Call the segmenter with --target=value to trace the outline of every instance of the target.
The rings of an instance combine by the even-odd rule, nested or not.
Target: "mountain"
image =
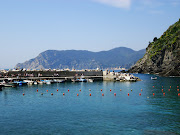
[[[163,76],[180,76],[180,18],[177,22],[169,27],[166,32],[164,32],[162,36],[159,39],[155,37],[152,43],[150,43],[146,49],[146,52],[143,58],[138,61],[137,62],[134,66],[129,69],[129,72],[149,73],[154,74],[159,74]]]
[[[105,68],[117,67],[121,66],[127,68],[128,68],[134,64],[138,59],[142,58],[145,53],[145,49],[139,51],[135,51],[129,48],[123,47],[118,47],[120,48],[115,48],[111,50],[107,51],[96,52],[92,52],[83,50],[65,50],[61,51],[55,50],[48,50],[39,54],[36,58],[30,60],[23,63],[19,63],[14,67],[16,68],[37,69],[49,69],[47,68],[56,69],[63,69],[67,68],[72,69],[72,68],[79,69],[95,69],[98,67],[102,69]]]

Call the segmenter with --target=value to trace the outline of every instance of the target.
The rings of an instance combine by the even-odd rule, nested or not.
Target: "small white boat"
[[[30,80],[24,80],[24,83],[25,81],[28,85],[32,85],[34,82]]]
[[[42,85],[43,83],[44,82],[40,81],[37,83]]]
[[[93,82],[95,80],[91,79],[87,79],[88,82]]]
[[[83,78],[77,79],[79,82],[87,82],[87,80]]]
[[[51,84],[51,80],[45,80],[44,82],[47,84]]]
[[[157,77],[151,77],[151,80],[157,80]]]
[[[60,79],[56,80],[56,79],[52,81],[56,83],[62,83],[66,81],[64,80],[58,80]]]
[[[85,75],[81,75],[80,79],[76,79],[80,82],[87,82],[87,81],[84,76]]]
[[[21,85],[26,85],[27,83],[28,82],[20,81],[14,81],[13,84],[16,85],[23,86]]]
[[[34,81],[34,85],[37,85],[39,83],[36,81]]]

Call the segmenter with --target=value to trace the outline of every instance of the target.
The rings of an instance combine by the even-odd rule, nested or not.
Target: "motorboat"
[[[87,79],[85,79],[84,75],[81,75],[80,79],[76,79],[80,82],[87,82]]]
[[[79,80],[77,79],[71,79],[72,82],[79,82]]]
[[[25,83],[26,81],[28,85],[32,85],[34,82],[35,81],[28,80],[24,80]]]
[[[95,80],[91,79],[87,79],[88,82],[93,82]]]
[[[151,80],[157,80],[157,77],[151,77]]]
[[[37,83],[42,85],[44,82],[45,81],[37,81],[39,82]]]
[[[65,81],[66,80],[62,80],[58,79],[56,80],[57,79],[53,80],[53,82],[58,83],[64,83]]]
[[[81,78],[77,80],[79,80],[79,82],[87,82],[87,80],[83,78]]]
[[[51,84],[52,81],[50,80],[45,80],[44,83],[49,84]]]
[[[39,83],[36,81],[34,81],[34,85],[37,85]]]
[[[27,82],[21,81],[15,81],[12,83],[20,86],[25,85],[27,84]]]

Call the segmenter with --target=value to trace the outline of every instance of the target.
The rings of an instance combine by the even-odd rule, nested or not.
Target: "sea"
[[[72,83],[70,82],[60,83],[26,86],[21,86],[14,88],[4,88],[0,93],[0,135],[175,135],[180,134],[180,96],[178,96],[180,83],[180,77],[158,77],[157,80],[150,80],[153,75],[147,74],[133,74],[138,77],[143,81],[133,82],[113,82],[109,81],[87,82]]]

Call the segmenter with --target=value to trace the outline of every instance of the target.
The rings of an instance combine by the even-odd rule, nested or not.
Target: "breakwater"
[[[54,83],[71,82],[85,82],[104,81],[140,81],[140,79],[131,74],[127,73],[114,72],[107,71],[109,70],[104,71],[100,70],[75,70],[71,71],[67,70],[66,71],[64,70],[58,71],[60,70],[37,70],[31,71],[21,70],[17,70],[13,71],[9,70],[10,71],[1,71],[0,74],[0,83],[1,87],[14,87],[18,85],[22,85],[26,84],[30,85],[35,84],[40,84],[44,83],[49,84]]]
[[[41,70],[37,70],[35,71],[14,71],[0,72],[0,80],[2,80],[6,78],[19,79],[28,79],[33,80],[50,79],[62,79],[69,80],[75,77],[78,78],[82,76],[83,76],[88,79],[101,80],[103,80],[103,71],[101,70],[83,70],[67,71],[55,71],[53,70],[49,71]]]

